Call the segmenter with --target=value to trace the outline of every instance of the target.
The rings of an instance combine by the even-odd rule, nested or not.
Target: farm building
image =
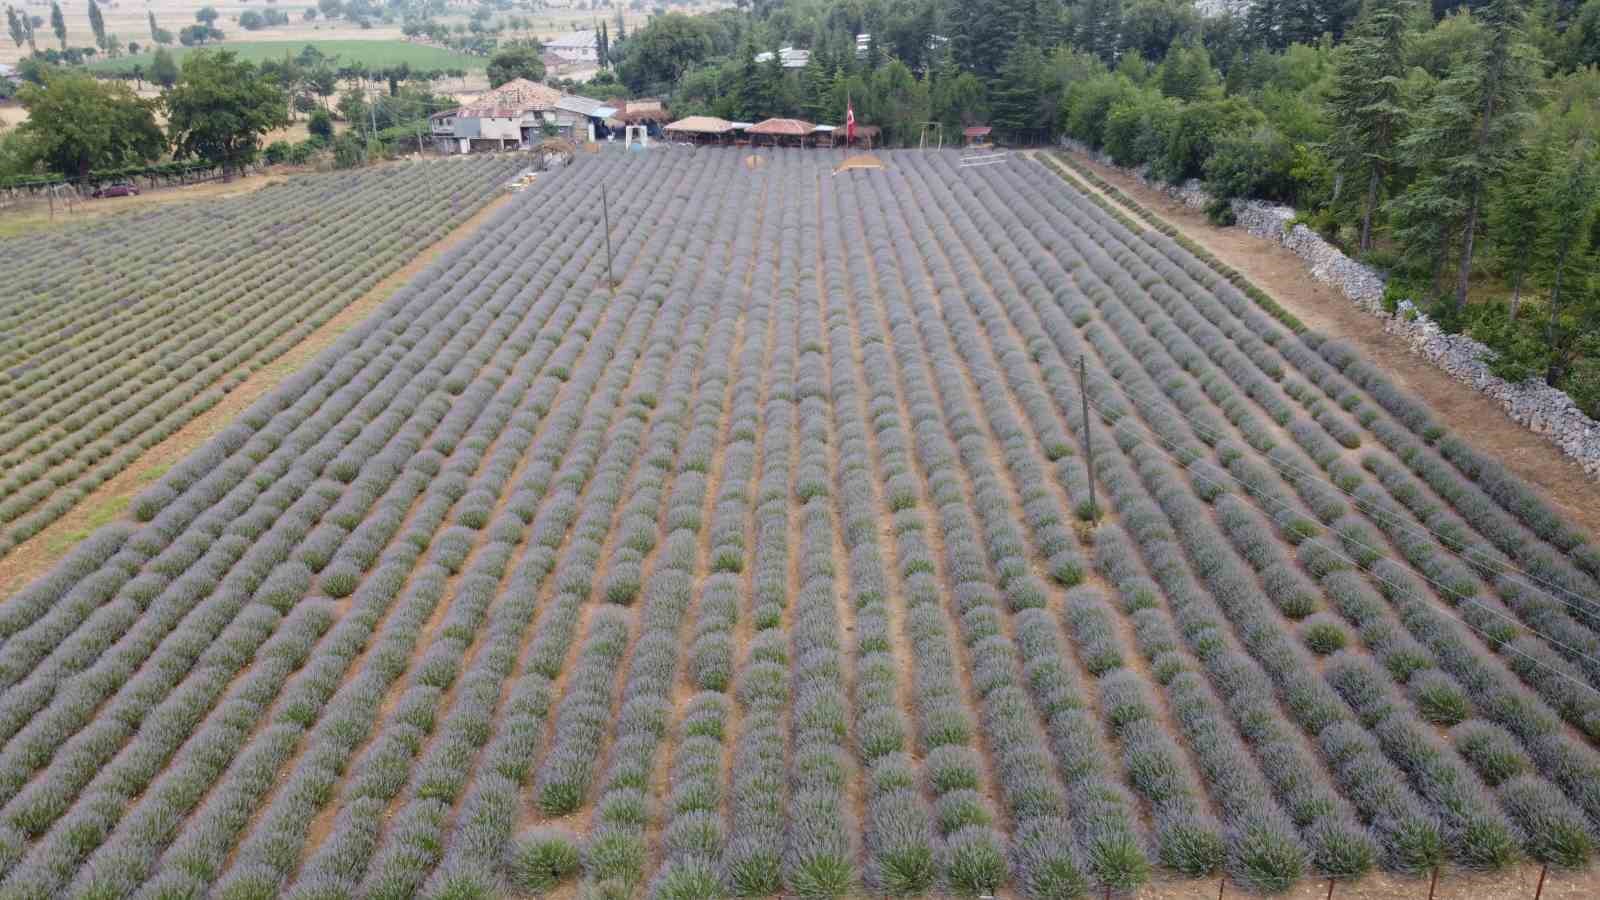
[[[563,34],[545,43],[545,49],[551,54],[567,62],[580,63],[594,63],[598,61],[598,36],[594,30],[583,30]]]
[[[482,105],[442,111],[430,117],[430,129],[434,137],[436,148],[445,153],[467,153],[476,150],[501,150],[523,145],[522,130],[523,112],[513,107]]]
[[[456,153],[530,147],[553,130],[561,136],[580,141],[595,141],[609,133],[608,120],[619,112],[616,108],[593,99],[563,94],[553,88],[523,79],[517,79],[482,95],[475,104],[436,113],[430,117],[430,129],[439,153]]]

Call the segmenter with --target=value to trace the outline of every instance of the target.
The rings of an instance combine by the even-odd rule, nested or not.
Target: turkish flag
[[[856,118],[853,109],[853,105],[847,97],[846,132],[847,130],[847,144],[853,144],[856,136]]]

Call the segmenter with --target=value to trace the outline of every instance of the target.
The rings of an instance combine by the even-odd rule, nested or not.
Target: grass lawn
[[[484,70],[487,58],[467,55],[435,47],[394,40],[312,40],[295,41],[224,42],[207,48],[232,50],[242,58],[255,62],[282,58],[285,54],[296,55],[308,44],[314,45],[325,55],[338,57],[341,63],[360,63],[376,68],[407,63],[414,69],[427,70],[461,69],[471,71]],[[151,55],[142,54],[138,56],[103,60],[90,64],[87,68],[94,72],[126,72],[136,64],[150,65]],[[180,64],[183,57],[197,48],[180,48],[171,50]]]

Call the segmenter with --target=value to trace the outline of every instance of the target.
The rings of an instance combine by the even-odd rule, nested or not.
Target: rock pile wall
[[[1448,334],[1409,301],[1402,301],[1396,314],[1384,309],[1385,280],[1378,271],[1352,259],[1308,227],[1293,223],[1297,212],[1291,207],[1257,201],[1234,201],[1237,224],[1256,236],[1280,243],[1305,261],[1313,278],[1333,286],[1362,309],[1385,320],[1384,329],[1405,339],[1413,353],[1425,358],[1456,379],[1495,399],[1512,419],[1547,438],[1594,477],[1600,477],[1600,424],[1583,413],[1569,395],[1535,379],[1515,384],[1493,375],[1488,366],[1493,350],[1463,334]],[[1151,180],[1145,172],[1123,170],[1191,207],[1204,208],[1211,200],[1197,181],[1176,187]],[[1100,154],[1086,154],[1107,165],[1113,165]]]

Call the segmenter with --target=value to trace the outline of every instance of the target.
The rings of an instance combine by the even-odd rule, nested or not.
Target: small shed
[[[721,143],[731,139],[736,128],[734,123],[719,118],[707,116],[690,116],[668,124],[664,129],[668,137],[700,143]]]
[[[611,134],[606,121],[618,114],[618,109],[611,105],[585,97],[566,95],[557,100],[558,128],[563,127],[562,119],[571,119],[571,133],[564,135],[573,140],[586,140],[591,143]]]
[[[992,127],[979,125],[965,128],[963,134],[967,147],[986,148],[992,146]]]
[[[817,126],[813,123],[803,120],[788,118],[769,118],[746,129],[754,144],[762,138],[769,138],[772,145],[787,144],[793,146],[805,146],[808,139],[817,132]]]

